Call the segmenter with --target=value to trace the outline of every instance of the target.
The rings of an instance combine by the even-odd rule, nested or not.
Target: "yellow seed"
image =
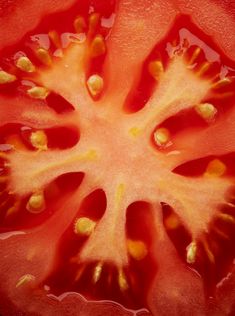
[[[17,79],[16,76],[6,72],[2,70],[0,70],[0,84],[4,84],[13,82]]]
[[[16,64],[17,67],[23,71],[30,73],[34,72],[36,70],[35,67],[29,58],[25,56],[21,56],[21,57],[17,59]]]
[[[94,230],[97,223],[89,218],[85,217],[81,217],[76,220],[74,226],[74,231],[77,235],[78,234],[86,236],[90,236]]]
[[[129,239],[127,242],[127,248],[129,253],[131,257],[138,261],[144,259],[147,255],[148,252],[146,246],[144,242],[139,240],[133,240]]]
[[[20,203],[18,200],[17,202],[15,202],[11,207],[10,206],[6,212],[5,217],[11,216],[11,215],[16,213],[19,209]]]
[[[104,39],[102,35],[97,35],[93,40],[91,43],[90,50],[90,54],[92,58],[98,57],[106,53],[106,47]]]
[[[26,274],[22,276],[18,281],[16,285],[16,289],[17,288],[23,285],[29,283],[27,282],[33,281],[35,280],[35,276],[34,276],[30,274]]]
[[[8,155],[4,152],[0,152],[0,158],[3,159],[7,160],[8,159]]]
[[[104,82],[102,77],[98,75],[93,75],[88,78],[87,83],[88,88],[92,96],[98,96],[102,91],[104,86]]]
[[[92,32],[95,30],[100,20],[100,14],[98,13],[92,13],[89,18],[89,31]]]
[[[220,229],[216,227],[213,227],[213,231],[220,237],[225,240],[229,240],[230,239],[228,234],[227,234]]]
[[[34,213],[38,213],[42,212],[45,208],[45,202],[44,195],[43,193],[39,191],[40,192],[34,192],[36,193],[32,194],[27,203],[26,208],[29,212]]]
[[[43,64],[48,66],[51,65],[52,61],[51,57],[48,51],[49,50],[47,50],[43,48],[40,48],[36,50],[36,55],[38,58]]]
[[[208,62],[204,62],[200,68],[198,69],[197,74],[200,76],[202,76],[209,68],[211,64]]]
[[[54,30],[52,30],[48,32],[48,35],[53,44],[58,48],[60,48],[61,44],[59,34]]]
[[[121,290],[122,291],[126,291],[129,287],[129,285],[128,285],[126,277],[122,269],[120,269],[118,273],[118,283]]]
[[[180,226],[180,222],[178,218],[175,214],[172,214],[166,218],[164,222],[166,228],[171,230],[176,229]]]
[[[82,264],[78,269],[76,273],[75,280],[76,282],[79,281],[79,280],[83,274],[84,270],[85,272],[86,266],[85,264]],[[78,259],[77,257],[72,259],[74,259],[75,260],[71,261],[71,263],[75,263],[78,264]]]
[[[218,177],[223,176],[226,171],[226,166],[223,162],[218,159],[215,159],[210,162],[209,163],[207,167],[206,171],[204,175],[208,177]]]
[[[152,77],[157,81],[159,81],[160,78],[164,72],[164,68],[162,62],[159,60],[154,60],[156,61],[151,61],[148,66],[148,70]]]
[[[49,91],[44,87],[34,86],[36,87],[33,87],[28,90],[27,89],[27,94],[33,98],[38,99],[42,99],[42,100],[46,99],[47,95],[48,97]]]
[[[33,147],[34,147],[40,150],[46,150],[48,149],[47,144],[47,136],[44,131],[40,130],[39,130],[35,132],[32,132],[30,137],[30,141]]]
[[[170,136],[169,130],[165,128],[160,128],[156,130],[154,134],[154,139],[157,145],[161,146],[165,145],[169,142]]]
[[[83,33],[85,29],[86,25],[85,19],[81,16],[78,16],[74,21],[73,26],[74,24],[74,28],[76,32],[77,33]]]
[[[189,61],[190,66],[192,64],[193,64],[199,55],[201,51],[201,49],[202,48],[199,47],[195,48],[195,49],[190,60]]]
[[[218,81],[213,84],[212,84],[211,88],[214,89],[218,89],[223,87],[231,83],[231,79],[225,77],[225,78],[222,79]]]
[[[141,129],[137,127],[133,127],[129,129],[129,134],[134,137],[136,137],[140,135],[141,131]]]
[[[8,178],[8,176],[0,176],[0,183],[3,183],[7,182]]]
[[[235,224],[235,219],[232,215],[224,213],[220,213],[216,216],[223,221],[228,223]],[[234,208],[234,205],[233,206]]]
[[[203,103],[195,106],[195,109],[198,114],[204,119],[207,120],[212,120],[215,116],[217,112],[217,110],[214,105],[213,105],[209,103]]]
[[[191,264],[195,263],[196,259],[197,247],[196,241],[195,243],[194,241],[192,242],[187,246],[186,251],[186,257],[187,263]]]
[[[96,283],[98,282],[101,276],[102,271],[103,267],[103,262],[102,264],[101,262],[97,264],[94,270],[93,277],[93,282]]]
[[[207,241],[205,240],[203,240],[202,243],[203,246],[207,256],[211,264],[214,264],[215,263],[215,259],[214,255],[209,246]]]

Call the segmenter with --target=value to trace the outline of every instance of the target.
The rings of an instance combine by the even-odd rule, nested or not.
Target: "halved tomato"
[[[0,37],[1,48],[0,57],[0,242],[0,316],[30,315],[44,316],[57,314],[62,316],[135,315],[217,315],[235,315],[235,270],[234,266],[235,218],[235,97],[235,9],[232,1],[136,0],[99,0],[41,1],[0,1],[1,26]]]

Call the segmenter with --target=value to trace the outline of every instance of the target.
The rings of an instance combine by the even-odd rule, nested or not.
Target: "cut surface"
[[[234,112],[235,65],[212,40],[197,27],[199,11],[191,17],[178,13],[190,11],[183,1],[163,1],[160,5],[155,1],[137,1],[134,8],[130,1],[122,0],[114,11],[114,1],[107,6],[102,2],[74,6],[66,12],[52,14],[53,28],[45,21],[23,38],[22,42],[3,51],[1,56],[0,91],[0,287],[4,302],[0,309],[4,316],[20,312],[30,315],[51,315],[62,310],[62,315],[155,315],[205,315],[214,312],[211,302],[220,309],[217,295],[222,298],[222,310],[233,314],[234,306],[226,304],[221,288],[225,284],[227,289],[234,280],[235,202],[234,176],[235,142]],[[61,16],[67,21],[63,27],[57,22]],[[213,33],[209,25],[210,15],[204,29]],[[61,6],[55,2],[55,11],[65,9]],[[45,14],[41,3],[37,15]],[[219,10],[219,4],[210,4],[214,10]],[[222,43],[222,49],[228,49],[228,43]],[[156,15],[149,19],[149,12]]]

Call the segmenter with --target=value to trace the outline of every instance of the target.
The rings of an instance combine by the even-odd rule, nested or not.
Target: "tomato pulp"
[[[0,2],[2,25],[0,40],[3,47],[0,54],[0,261],[0,290],[1,294],[0,311],[3,316],[14,315],[102,315],[233,315],[235,295],[234,273],[235,209],[234,165],[235,153],[234,98],[235,84],[234,39],[231,33],[235,26],[233,3],[168,1],[83,1],[70,1],[64,4],[47,0],[38,5],[26,0],[19,4],[16,0],[4,6]],[[20,20],[22,24],[17,33],[14,27]]]

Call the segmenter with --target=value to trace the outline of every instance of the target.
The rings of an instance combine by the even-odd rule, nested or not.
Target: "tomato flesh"
[[[16,77],[0,85],[0,115],[0,212],[1,265],[3,272],[0,276],[4,303],[0,309],[4,316],[20,312],[25,314],[50,315],[59,310],[64,315],[75,315],[81,308],[85,315],[104,313],[106,308],[108,315],[149,314],[155,315],[200,314],[213,313],[213,305],[220,306],[216,299],[220,287],[232,280],[235,213],[234,208],[234,142],[235,130],[233,121],[234,113],[235,64],[214,41],[194,24],[198,17],[182,14],[182,5],[165,2],[169,10],[159,30],[155,31],[143,8],[151,10],[160,16],[165,8],[158,8],[155,2],[138,0],[135,8],[125,15],[130,6],[128,0],[119,3],[100,1],[77,3],[65,12],[60,12],[45,17],[34,31],[26,32],[21,41],[2,50],[0,65],[2,70]],[[31,73],[18,68],[17,61],[26,55],[37,69]],[[160,22],[154,16],[153,21],[157,27]],[[234,305],[226,308],[233,314]],[[148,37],[144,32],[151,27]]]

